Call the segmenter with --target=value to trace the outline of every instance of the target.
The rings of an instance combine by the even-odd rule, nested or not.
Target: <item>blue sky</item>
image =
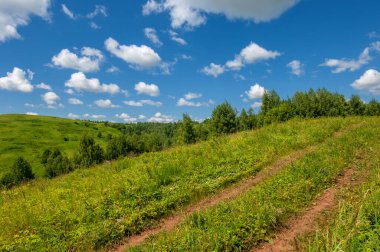
[[[263,91],[274,89],[284,98],[291,96],[294,92],[323,87],[343,94],[348,98],[353,94],[358,94],[366,103],[372,98],[380,98],[380,2],[373,0],[354,1],[322,0],[148,0],[133,1],[5,0],[0,5],[0,113],[28,113],[72,118],[126,122],[148,121],[167,122],[178,120],[185,111],[195,120],[201,120],[209,116],[216,105],[226,100],[239,110],[250,107],[259,108]]]

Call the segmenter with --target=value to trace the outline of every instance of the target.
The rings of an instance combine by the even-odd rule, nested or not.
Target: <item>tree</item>
[[[374,99],[372,99],[366,107],[365,111],[365,115],[372,116],[379,116],[380,114],[380,103],[378,102]]]
[[[180,143],[189,144],[195,143],[196,139],[196,134],[194,129],[193,122],[191,118],[188,114],[183,114],[183,118],[179,125],[178,134],[178,136]]]
[[[223,134],[227,134],[231,133],[236,132],[237,128],[237,123],[236,112],[228,102],[224,102],[216,107],[213,111],[212,114],[211,122],[212,124],[213,132],[218,135]]]
[[[242,131],[250,129],[249,121],[249,117],[245,109],[243,108],[240,114],[238,119],[239,127],[239,131]]]
[[[79,151],[75,159],[77,163],[83,166],[88,167],[94,164],[96,164],[100,163],[104,160],[104,156],[103,149],[97,144],[95,142],[93,138],[85,134],[86,135],[83,135],[80,141]]]
[[[365,110],[365,106],[363,102],[358,95],[353,95],[350,100],[349,102],[350,108],[350,114],[353,115],[364,115]]]
[[[262,104],[261,111],[264,115],[271,109],[280,105],[281,100],[279,96],[276,91],[272,90],[273,91],[265,91],[262,101]]]
[[[16,181],[20,182],[29,180],[34,179],[35,176],[34,175],[32,171],[31,165],[23,158],[22,157],[18,157],[15,161],[12,167],[12,172],[15,176]]]

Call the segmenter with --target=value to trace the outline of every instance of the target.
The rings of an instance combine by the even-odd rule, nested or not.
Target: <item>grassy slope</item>
[[[157,153],[147,153],[138,157],[98,166],[90,169],[78,170],[70,174],[50,180],[41,179],[0,194],[0,248],[12,250],[45,250],[49,251],[76,250],[88,250],[102,247],[111,242],[120,239],[125,235],[135,233],[182,206],[189,204],[247,176],[255,174],[278,158],[291,152],[320,142],[329,137],[336,131],[362,121],[363,118],[334,118],[314,120],[292,121],[283,124],[273,125],[251,132],[245,132],[189,146],[178,147]]]
[[[43,168],[39,161],[41,155],[46,148],[57,147],[66,154],[71,155],[78,149],[80,137],[85,133],[92,135],[101,145],[105,145],[105,140],[108,133],[115,135],[120,134],[117,130],[107,127],[100,123],[87,123],[88,127],[85,126],[85,122],[52,117],[21,115],[0,115],[0,176],[7,171],[17,156],[21,155],[31,163],[33,170],[38,177],[44,175]],[[102,132],[103,138],[97,138],[98,132]],[[64,141],[64,137],[68,137],[69,141]]]
[[[330,139],[319,149],[313,153],[307,155],[288,167],[278,174],[229,203],[222,203],[217,206],[192,215],[179,228],[167,233],[163,233],[140,247],[133,249],[134,251],[244,251],[271,237],[276,229],[284,224],[288,218],[301,211],[328,187],[334,184],[334,180],[343,169],[354,166],[362,165],[370,166],[376,164],[379,147],[380,134],[379,119],[367,119],[367,124],[336,139]],[[344,246],[342,251],[359,251],[358,248],[374,248],[374,241],[379,242],[378,237],[379,230],[372,227],[372,232],[367,232],[368,237],[357,235],[356,239],[369,241],[366,246]],[[379,219],[378,210],[373,209],[372,213],[378,214],[370,217],[378,227]],[[370,197],[368,203],[379,203],[378,193]],[[340,246],[326,247],[326,251],[334,251]],[[320,248],[312,251],[324,251],[325,247]]]

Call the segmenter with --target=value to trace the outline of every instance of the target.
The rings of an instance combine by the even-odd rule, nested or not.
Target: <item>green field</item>
[[[283,124],[274,124],[258,130],[244,132],[219,138],[189,146],[180,146],[162,152],[141,154],[141,156],[104,164],[88,169],[79,169],[70,174],[49,180],[41,178],[11,190],[3,191],[0,197],[0,227],[0,236],[1,248],[7,250],[43,250],[48,251],[79,250],[84,251],[103,248],[121,239],[126,235],[133,235],[154,224],[160,219],[177,211],[182,207],[198,201],[244,178],[251,176],[264,169],[281,157],[310,146],[318,146],[331,138],[336,131],[350,130],[353,125],[363,122],[363,118],[331,118],[314,120],[292,120]],[[366,128],[377,129],[375,119],[366,119]],[[337,168],[331,171],[331,178],[335,173]],[[355,146],[348,142],[347,147]]]
[[[29,161],[34,172],[38,178],[44,175],[44,171],[43,167],[40,163],[40,158],[43,152],[47,148],[58,148],[63,152],[70,156],[78,149],[80,137],[84,134],[88,134],[94,137],[101,146],[105,146],[106,142],[106,138],[108,134],[116,135],[120,134],[117,130],[110,127],[106,127],[103,123],[96,123],[52,117],[24,115],[0,115],[0,177],[6,172],[17,157],[22,156]],[[102,138],[96,137],[100,131],[102,134]]]

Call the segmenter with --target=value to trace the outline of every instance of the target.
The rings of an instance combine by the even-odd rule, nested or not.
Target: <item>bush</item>
[[[21,157],[18,157],[15,161],[11,168],[11,172],[8,173],[4,175],[2,179],[0,180],[1,184],[2,185],[7,188],[11,188],[11,187],[19,184],[25,181],[30,181],[28,180],[34,179],[34,175],[32,171],[32,169],[30,165],[26,160]]]
[[[59,149],[57,149],[52,152],[49,150],[45,150],[45,151],[43,155],[41,163],[45,164],[45,172],[47,177],[51,178],[71,172],[73,170],[73,166],[71,162],[67,157],[63,156]]]

